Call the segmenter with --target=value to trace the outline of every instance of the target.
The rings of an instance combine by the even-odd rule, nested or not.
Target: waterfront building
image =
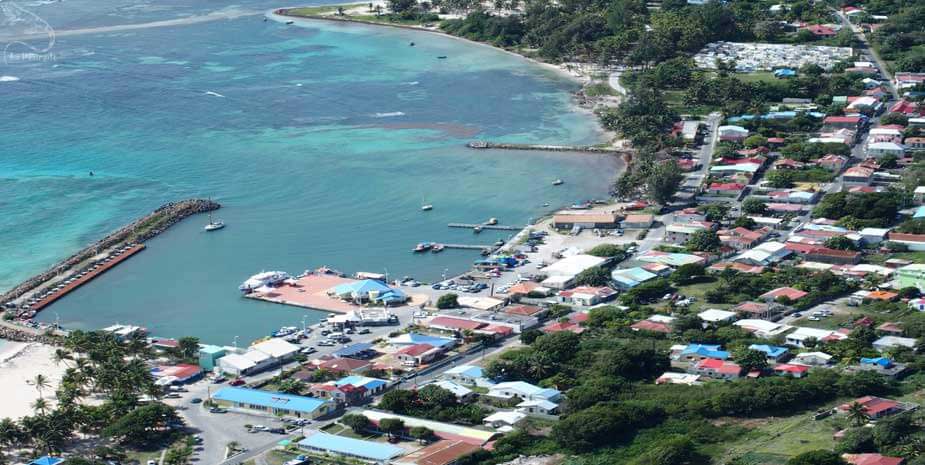
[[[281,415],[315,419],[331,412],[336,408],[332,403],[315,398],[237,387],[226,387],[211,395],[211,400],[221,407],[252,413],[265,414],[274,416]]]

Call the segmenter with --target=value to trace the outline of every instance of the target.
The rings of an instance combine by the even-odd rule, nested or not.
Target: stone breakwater
[[[17,342],[23,342],[28,343],[35,342],[52,345],[59,345],[61,341],[61,337],[56,335],[40,332],[31,328],[21,328],[11,324],[6,323],[0,326],[0,339]]]
[[[552,151],[565,152],[582,152],[591,153],[614,154],[626,156],[631,155],[634,151],[630,149],[622,149],[582,145],[565,145],[531,144],[505,143],[486,141],[474,141],[467,143],[467,147],[473,149],[487,149],[520,150]]]
[[[0,296],[0,302],[10,302],[37,288],[46,282],[81,264],[98,254],[103,250],[122,244],[144,242],[160,234],[178,222],[192,215],[220,209],[220,204],[211,200],[197,199],[189,199],[181,201],[168,203],[163,205],[147,215],[136,220],[109,234],[102,239],[84,248],[54,265],[46,271],[30,278]]]

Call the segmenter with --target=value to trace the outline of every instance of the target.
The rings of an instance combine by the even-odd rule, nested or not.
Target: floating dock
[[[98,268],[85,272],[84,276],[78,276],[75,280],[52,292],[45,297],[34,304],[30,305],[29,311],[37,312],[49,305],[86,283],[92,280],[130,257],[146,248],[145,244],[134,244],[128,248],[103,260],[95,265]]]
[[[448,223],[448,227],[453,228],[474,229],[478,227],[484,230],[492,230],[515,231],[519,231],[525,228],[521,226],[492,225],[482,223],[482,224],[453,223]]]

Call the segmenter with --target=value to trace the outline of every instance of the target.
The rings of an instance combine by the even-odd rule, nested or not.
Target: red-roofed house
[[[570,322],[553,322],[548,324],[541,329],[544,333],[552,333],[564,331],[568,331],[576,334],[580,334],[584,332],[585,328],[576,323]]]
[[[767,301],[771,301],[776,300],[781,297],[786,297],[792,301],[794,301],[806,296],[809,293],[790,287],[780,287],[759,296],[760,299]]]
[[[904,462],[904,458],[900,457],[895,457],[885,456],[878,453],[872,453],[850,454],[847,453],[842,455],[842,458],[851,465],[902,465]]]
[[[792,159],[786,158],[775,161],[773,165],[775,169],[784,169],[795,170],[802,169],[805,165],[804,163]]]
[[[708,192],[715,195],[738,195],[745,187],[745,185],[738,183],[711,183],[708,189]]]
[[[833,37],[837,35],[837,31],[830,26],[822,25],[809,25],[803,28],[809,31],[814,35],[818,37],[826,38]]]
[[[773,367],[773,371],[777,374],[786,376],[790,376],[796,378],[801,378],[808,373],[809,367],[805,365],[792,364],[788,364],[779,364]]]
[[[845,165],[848,161],[846,157],[834,154],[827,154],[816,162],[818,166],[819,166],[829,171],[835,172],[839,172]]]
[[[863,123],[863,118],[859,116],[829,116],[824,119],[824,125],[833,128],[859,130]]]
[[[542,307],[530,305],[514,305],[505,308],[504,312],[508,314],[532,317],[538,317],[542,315],[545,311]]]
[[[438,316],[431,319],[428,323],[428,327],[435,329],[454,332],[468,330],[475,330],[487,325],[484,323],[466,319],[443,316]]]
[[[925,235],[921,234],[913,234],[890,232],[888,235],[888,241],[896,242],[907,246],[910,250],[917,251],[921,251],[925,250]]]
[[[866,415],[872,420],[884,417],[893,414],[898,413],[903,410],[898,402],[874,396],[865,396],[839,406],[838,410],[842,412],[847,412],[850,408],[852,404],[856,403],[861,405]]]
[[[843,175],[843,181],[847,184],[870,184],[872,178],[875,171],[874,169],[862,166],[854,166],[846,170]]]
[[[738,364],[718,359],[706,358],[690,366],[689,371],[691,373],[709,377],[716,379],[736,379],[740,377],[743,369]]]
[[[428,363],[437,357],[441,352],[441,350],[429,344],[423,343],[406,346],[395,353],[395,357],[403,363],[418,365]]]
[[[760,243],[770,231],[766,228],[761,228],[754,231],[741,227],[737,227],[727,230],[719,231],[718,235],[721,243],[737,250],[749,249]]]
[[[368,361],[349,358],[334,358],[332,359],[323,361],[317,365],[317,368],[337,373],[359,373],[367,370],[370,366],[370,362]]]
[[[635,331],[646,331],[662,333],[666,334],[670,334],[672,331],[671,327],[668,324],[664,323],[647,320],[642,320],[637,322],[630,326],[631,329]]]
[[[900,324],[895,322],[885,322],[876,328],[877,331],[889,334],[896,335],[903,335],[903,330]]]
[[[856,264],[860,262],[861,256],[860,252],[848,250],[840,250],[823,247],[817,247],[805,256],[806,260],[832,264]]]
[[[890,107],[889,112],[896,113],[901,113],[908,116],[911,115],[919,115],[919,107],[917,103],[906,100],[901,100]]]

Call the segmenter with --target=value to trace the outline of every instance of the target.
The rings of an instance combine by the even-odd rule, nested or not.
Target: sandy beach
[[[3,400],[0,404],[0,418],[10,417],[16,419],[33,413],[31,405],[40,395],[31,382],[38,374],[43,374],[48,378],[50,387],[43,389],[43,396],[50,401],[54,402],[54,392],[61,379],[66,368],[63,364],[56,366],[53,360],[53,355],[55,350],[53,346],[37,343],[23,343],[6,341],[0,347],[0,394]]]

